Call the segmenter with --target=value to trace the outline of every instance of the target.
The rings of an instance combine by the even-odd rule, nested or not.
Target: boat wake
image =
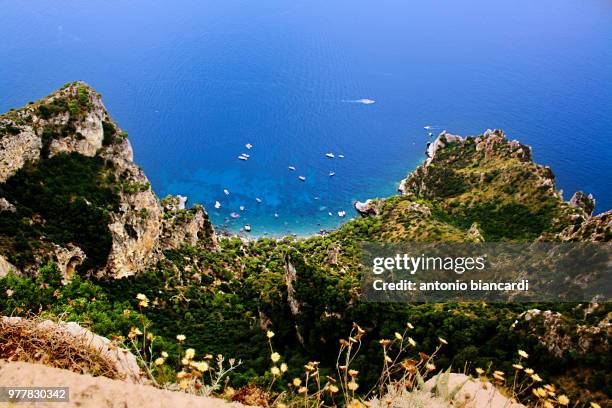
[[[363,98],[363,99],[344,100],[342,100],[342,102],[347,103],[362,104],[367,105],[374,104],[376,101],[372,99]]]

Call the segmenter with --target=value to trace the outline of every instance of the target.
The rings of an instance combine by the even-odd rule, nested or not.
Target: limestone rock
[[[0,182],[4,182],[13,175],[28,162],[38,160],[42,147],[42,143],[41,139],[32,128],[29,127],[24,129],[20,129],[20,133],[14,135],[10,134],[0,137]]]
[[[16,211],[16,207],[7,200],[5,198],[1,198],[0,196],[0,212],[6,211],[8,212],[15,213]]]
[[[13,273],[18,274],[19,272],[17,268],[9,262],[6,259],[6,258],[1,255],[0,256],[0,277],[4,277],[5,276],[10,272],[12,271]]]
[[[595,206],[595,200],[592,194],[587,195],[581,191],[577,191],[572,197],[569,202],[572,206],[583,209],[587,214],[587,215],[591,216],[594,210]]]
[[[379,215],[380,211],[380,208],[383,204],[383,200],[375,199],[369,199],[364,202],[357,201],[354,203],[354,207],[360,214],[365,216],[370,215]]]
[[[82,264],[86,257],[86,254],[77,246],[70,244],[65,248],[55,244],[55,255],[58,267],[63,278],[63,282],[66,283],[72,278],[78,266]]]

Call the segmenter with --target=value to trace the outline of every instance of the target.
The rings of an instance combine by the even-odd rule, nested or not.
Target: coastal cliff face
[[[27,272],[35,271],[47,258],[55,259],[67,279],[78,269],[95,276],[118,278],[135,274],[155,264],[161,258],[163,249],[178,247],[182,241],[196,246],[200,241],[212,248],[215,244],[211,225],[203,207],[186,208],[164,208],[151,189],[149,181],[144,173],[133,161],[133,152],[126,133],[121,131],[109,116],[98,93],[82,82],[69,84],[39,101],[0,116],[0,218],[4,228],[0,230],[0,254],[13,262],[15,269]],[[63,210],[79,212],[78,206],[87,208],[89,217],[81,220],[86,225],[69,225],[61,220]],[[70,180],[72,192],[62,178],[73,169],[77,178],[83,176],[83,182],[94,181],[94,186],[78,186],[78,180]],[[89,225],[100,227],[85,238],[80,231],[67,232],[58,230],[87,229]],[[34,175],[40,178],[41,186],[24,186],[23,180],[31,180]],[[46,193],[53,194],[53,203],[34,202]],[[95,248],[97,238],[101,248]]]

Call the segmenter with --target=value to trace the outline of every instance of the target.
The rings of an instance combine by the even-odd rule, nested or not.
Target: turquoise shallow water
[[[605,1],[472,1],[468,2],[392,1],[183,1],[171,2],[130,0],[102,2],[56,1],[51,8],[32,1],[4,2],[0,16],[0,111],[38,98],[69,81],[82,78],[100,91],[111,114],[130,135],[137,162],[142,165],[159,195],[182,194],[205,205],[217,226],[236,231],[249,222],[255,235],[293,233],[306,234],[341,224],[337,211],[345,211],[352,218],[352,200],[393,194],[398,181],[419,163],[429,137],[422,126],[431,125],[459,134],[477,134],[488,128],[502,128],[511,136],[533,146],[536,160],[552,167],[567,198],[578,188],[596,194],[599,211],[612,208],[612,114],[612,5]],[[324,157],[327,152],[345,155],[344,159]],[[252,155],[247,162],[237,158],[242,152]],[[375,100],[374,105],[355,102],[364,98]],[[240,213],[240,219],[232,220],[230,212]],[[212,207],[217,199],[222,208]]]

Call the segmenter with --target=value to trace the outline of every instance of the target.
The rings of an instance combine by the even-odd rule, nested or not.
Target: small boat
[[[338,214],[338,216],[342,218],[345,217],[346,213],[345,211],[339,211]]]
[[[297,169],[293,166],[289,166],[288,169],[292,171],[294,171]]]
[[[424,126],[425,131],[426,130],[430,130],[433,129],[433,126],[428,125]]]
[[[240,215],[238,213],[234,212],[233,211],[230,215],[231,218],[236,219],[240,217]]]
[[[221,203],[219,201],[215,201],[214,208],[218,209],[221,208]]]
[[[433,132],[429,132],[428,134],[431,138],[432,136],[433,138],[434,134]]]
[[[329,158],[333,158],[336,156],[332,153],[326,153],[326,156]]]
[[[279,216],[278,212],[277,214],[276,212],[274,215],[275,218],[278,218]]]
[[[245,147],[250,150],[251,148],[252,150],[253,145],[249,143],[245,144]]]
[[[318,197],[314,197],[314,200],[318,200],[321,199],[317,196]]]
[[[250,232],[251,231],[251,227],[250,224],[246,224],[244,227],[244,228],[246,232]]]
[[[332,212],[328,212],[328,215],[331,216],[333,215]]]
[[[238,159],[241,160],[245,161],[249,159],[249,156],[247,155],[242,154],[238,156]]]
[[[242,206],[239,207],[240,211],[244,211],[245,210],[245,206],[240,205]]]
[[[298,176],[298,179],[302,181],[305,181],[306,179],[306,177],[304,176]]]
[[[329,175],[331,177],[335,176],[336,173],[334,172],[330,172]]]
[[[346,157],[342,154],[338,155],[339,158],[344,158]]]
[[[255,199],[257,203],[262,203],[262,199],[261,199],[257,197]]]
[[[229,195],[230,194],[229,190],[225,189],[223,191],[225,195]]]
[[[357,102],[367,105],[373,104],[377,101],[370,99],[365,98],[357,100]]]

